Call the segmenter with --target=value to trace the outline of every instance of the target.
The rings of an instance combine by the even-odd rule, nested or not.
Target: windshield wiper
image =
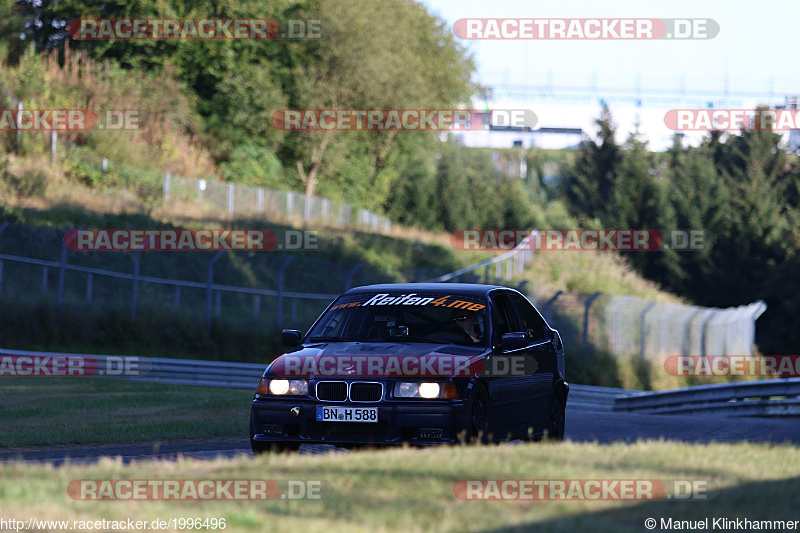
[[[387,341],[402,342],[418,342],[436,344],[456,344],[451,341],[436,340],[423,337],[409,336],[402,335],[398,335],[394,336],[383,337],[383,340]]]
[[[365,339],[353,338],[349,337],[329,336],[321,336],[317,337],[311,337],[308,341],[314,342],[347,341],[365,341]]]

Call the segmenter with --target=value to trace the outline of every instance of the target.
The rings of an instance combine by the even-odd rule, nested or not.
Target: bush
[[[96,157],[87,149],[80,147],[74,147],[67,152],[67,155],[63,158],[64,171],[67,177],[91,187],[98,187],[106,185],[108,179],[107,174],[103,172],[101,161],[92,161],[91,159]]]
[[[283,188],[282,166],[278,158],[271,149],[249,142],[238,146],[232,150],[228,161],[220,165],[221,175],[224,180],[239,184],[271,188]]]
[[[0,192],[4,189],[10,189],[11,193],[24,198],[43,196],[47,190],[48,184],[48,176],[40,169],[29,167],[21,170],[16,173],[12,173],[5,170],[2,171],[2,180],[5,186],[0,186]]]

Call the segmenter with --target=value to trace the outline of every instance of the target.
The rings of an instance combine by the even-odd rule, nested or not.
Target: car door
[[[532,367],[519,364],[531,361],[527,354],[528,347],[509,349],[501,345],[501,338],[504,333],[523,331],[523,325],[510,298],[510,291],[500,290],[490,293],[493,326],[492,343],[493,349],[485,362],[485,371],[491,399],[492,417],[498,436],[505,438],[510,431],[513,437],[519,438],[524,436],[530,419],[529,412],[536,397],[530,385],[533,376],[527,375]]]
[[[529,395],[525,399],[526,408],[530,409],[532,424],[537,432],[544,426],[547,412],[553,391],[554,382],[558,373],[558,359],[552,332],[546,322],[532,304],[523,296],[516,292],[509,292],[508,297],[516,312],[523,331],[529,335],[530,344],[525,350],[526,357],[535,360],[535,372],[525,378]]]

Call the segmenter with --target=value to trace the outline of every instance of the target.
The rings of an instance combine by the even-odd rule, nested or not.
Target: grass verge
[[[249,429],[249,406],[253,391],[182,386],[127,381],[94,377],[82,378],[52,378],[0,377],[0,447],[21,447],[25,446],[136,443],[166,440],[248,435]],[[254,376],[253,388],[257,385],[258,376]]]
[[[226,532],[274,532],[323,531],[329,532],[530,531],[642,533],[646,519],[704,520],[717,518],[761,520],[790,520],[799,518],[795,500],[800,487],[800,448],[754,444],[691,445],[663,442],[604,445],[567,443],[562,445],[538,444],[492,447],[452,447],[421,450],[402,449],[319,456],[272,454],[253,459],[143,463],[128,466],[111,459],[88,466],[0,465],[0,508],[5,509],[4,518],[52,520],[149,520],[179,517],[226,518]],[[225,501],[75,501],[67,495],[67,484],[76,479],[231,479],[324,480],[332,488],[321,500]],[[454,496],[453,485],[463,479],[623,479],[706,480],[714,488],[711,499],[700,501],[460,501]]]

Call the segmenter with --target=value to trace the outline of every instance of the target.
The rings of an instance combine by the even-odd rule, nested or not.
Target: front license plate
[[[345,422],[353,422],[374,423],[378,423],[378,408],[344,407],[317,406],[316,421]]]

